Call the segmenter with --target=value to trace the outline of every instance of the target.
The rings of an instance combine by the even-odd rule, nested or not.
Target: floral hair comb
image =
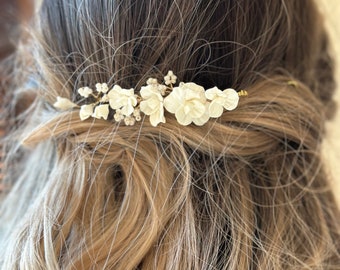
[[[151,125],[156,126],[160,123],[165,123],[164,108],[169,112],[174,114],[179,124],[186,126],[193,123],[199,126],[203,125],[211,118],[217,118],[221,116],[224,110],[233,110],[237,107],[240,96],[247,96],[247,92],[243,90],[237,92],[233,89],[229,88],[222,91],[216,87],[205,90],[203,87],[192,82],[186,83],[181,82],[178,86],[174,87],[176,83],[177,78],[171,70],[164,78],[164,84],[160,84],[157,79],[151,78],[147,79],[146,86],[141,87],[139,94],[135,94],[134,89],[122,89],[119,85],[115,85],[110,89],[106,83],[97,83],[95,91],[88,87],[83,87],[78,89],[78,94],[90,102],[80,106],[66,98],[58,97],[53,106],[61,110],[68,110],[72,108],[80,108],[79,116],[82,121],[91,117],[108,120],[110,109],[114,111],[113,117],[116,122],[124,121],[125,125],[134,125],[136,121],[141,121],[141,113],[149,116]]]

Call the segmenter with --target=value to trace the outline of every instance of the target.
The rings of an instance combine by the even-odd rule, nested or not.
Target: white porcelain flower
[[[141,96],[143,99],[140,104],[140,110],[145,114],[150,116],[150,122],[152,126],[156,126],[160,123],[165,123],[164,111],[163,104],[163,98],[161,94],[161,92],[158,86],[159,85],[154,84],[150,85],[141,87],[141,91],[140,92]]]
[[[105,83],[98,83],[94,86],[96,86],[96,91],[99,93],[104,93],[104,94],[108,92],[109,89],[107,84]]]
[[[177,80],[177,76],[174,75],[173,71],[170,70],[169,72],[168,70],[168,74],[164,77],[164,80],[166,85],[175,84]]]
[[[99,119],[102,118],[106,120],[107,120],[109,112],[109,105],[107,104],[104,104],[96,106],[93,115],[92,113],[92,117]]]
[[[233,89],[229,88],[223,91],[220,90],[216,87],[209,89],[208,89],[205,93],[206,98],[212,101],[209,106],[209,116],[215,118],[217,118],[221,116],[223,112],[223,108],[230,111],[230,110],[234,110],[237,106],[238,105],[239,97],[238,93]]]
[[[87,87],[83,87],[78,89],[78,93],[83,97],[88,98],[90,94],[91,95],[93,92],[93,90],[91,88]]]
[[[87,105],[83,105],[81,106],[79,114],[80,118],[82,121],[92,116],[94,108],[94,104],[89,104]]]
[[[174,113],[178,122],[182,125],[188,125],[193,122],[197,125],[202,125],[208,121],[209,117],[207,119],[206,110],[206,100],[203,87],[191,82],[189,83],[180,83],[179,87],[174,87],[172,92],[164,99],[164,106],[169,112]]]
[[[70,100],[67,98],[63,98],[59,96],[57,97],[57,101],[52,105],[56,108],[62,110],[68,110],[72,108],[77,107],[78,105],[74,103]]]
[[[128,116],[132,114],[134,110],[134,108],[137,104],[137,98],[135,94],[134,93],[134,89],[122,89],[120,86],[116,85],[109,92],[107,95],[109,99],[109,103],[111,108],[115,110],[120,109],[121,109],[121,113],[126,116]]]

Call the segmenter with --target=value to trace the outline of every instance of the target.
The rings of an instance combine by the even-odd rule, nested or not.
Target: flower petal
[[[155,127],[160,123],[165,123],[166,121],[164,115],[164,110],[162,106],[160,109],[160,110],[150,115],[150,121],[151,125]]]
[[[180,88],[182,88],[182,92],[185,88],[185,90],[190,90],[194,93],[201,94],[203,93],[204,95],[204,89],[203,87],[192,82],[188,82],[190,83],[181,83],[179,87]],[[185,91],[187,92],[189,91]]]
[[[212,101],[209,106],[209,116],[213,118],[217,118],[221,116],[223,112],[223,106],[217,102],[213,101]]]
[[[126,102],[126,98],[121,98],[117,96],[113,98],[112,99],[112,94],[110,98],[109,96],[109,103],[111,108],[115,110],[118,109],[122,108]]]
[[[79,114],[80,118],[82,121],[90,117],[93,113],[94,105],[92,104],[88,104],[90,105],[83,105],[81,106]]]
[[[107,119],[109,112],[109,105],[107,104],[103,104],[105,105],[100,105],[96,106],[93,115],[92,113],[92,117],[99,119],[102,118],[106,120],[107,120]]]
[[[81,95],[83,97],[88,98],[91,93],[92,95],[93,91],[91,88],[87,87],[83,87],[81,88],[80,88],[77,90],[80,96]]]
[[[121,108],[121,113],[126,116],[130,116],[133,113],[134,109],[133,105],[132,105],[130,100],[128,98],[128,104],[127,104]]]
[[[192,118],[198,118],[202,116],[205,112],[206,108],[205,104],[204,104],[199,100],[195,100],[191,102],[186,102],[190,104],[191,110],[190,109],[190,114]]]
[[[175,116],[177,120],[179,123],[180,124],[185,126],[189,125],[192,121],[192,118],[190,114],[185,114],[183,105],[182,107],[178,108],[176,111]]]
[[[175,87],[171,93],[166,97],[164,99],[164,106],[168,112],[169,111],[171,113],[175,113],[179,106],[181,106],[184,102],[184,93],[181,93],[182,89],[178,88],[180,87]]]
[[[109,94],[112,93],[119,93],[123,90],[122,89],[119,85],[114,85],[112,89],[110,90]]]
[[[123,90],[125,95],[130,97],[134,96],[134,89],[132,88],[128,89],[121,89]]]
[[[154,113],[160,109],[161,106],[163,109],[163,104],[156,98],[150,98],[150,99],[143,101],[140,104],[140,109],[144,114],[149,115],[153,114]]]
[[[77,107],[78,105],[74,103],[70,100],[66,98],[63,98],[59,96],[57,97],[57,101],[52,105],[56,108],[62,110],[68,110],[72,108]]]
[[[210,118],[209,113],[209,105],[207,102],[205,112],[202,116],[198,118],[194,118],[193,121],[197,126],[201,126],[205,124],[209,119]]]
[[[140,106],[140,111],[147,115],[149,115],[153,113],[153,107],[152,109],[149,105],[149,102],[147,101],[141,101]]]
[[[207,99],[212,100],[217,97],[220,93],[221,93],[223,92],[216,87],[212,87],[214,88],[211,88],[205,91],[205,96]]]
[[[237,92],[233,89],[230,88],[223,91],[223,92],[226,97],[226,99],[223,105],[223,107],[227,110],[233,110],[237,107],[239,100],[239,96]]]
[[[153,87],[154,89],[153,85],[150,85],[146,86],[142,86],[140,92],[140,94],[143,99],[147,99],[151,97],[154,93],[155,95],[155,91],[153,91]]]

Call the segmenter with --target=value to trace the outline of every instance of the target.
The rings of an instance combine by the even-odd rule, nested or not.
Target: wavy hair
[[[329,55],[327,38],[321,16],[311,0],[285,0],[275,1],[253,0],[175,0],[44,0],[29,41],[18,49],[15,67],[6,110],[11,113],[13,127],[6,138],[5,183],[9,187],[1,202],[1,227],[0,244],[6,253],[0,260],[3,269],[283,269],[338,269],[340,264],[340,215],[320,154],[325,121],[334,111],[333,93],[334,89],[333,65]],[[241,99],[238,108],[203,126],[180,126],[172,115],[166,115],[167,122],[155,128],[145,120],[131,127],[108,121],[91,119],[80,121],[76,112],[60,113],[51,106],[58,95],[79,101],[76,88],[101,82],[128,88],[142,85],[149,77],[162,78],[170,68],[180,79],[208,87],[247,89],[249,96]]]

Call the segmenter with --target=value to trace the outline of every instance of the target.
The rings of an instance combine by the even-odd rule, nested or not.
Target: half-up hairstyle
[[[340,264],[340,216],[320,154],[325,122],[334,112],[333,93],[334,89],[333,64],[329,56],[327,37],[320,14],[312,0],[241,0],[237,1],[223,0],[206,1],[200,0],[44,0],[29,41],[18,49],[15,75],[9,93],[11,102],[6,109],[11,114],[14,127],[6,137],[5,184],[9,189],[2,195],[0,245],[6,254],[0,258],[3,269],[271,269],[338,269]],[[98,82],[130,88],[142,86],[150,76],[161,80],[171,68],[181,81],[198,83],[206,89],[210,87],[246,89],[249,97],[242,98],[236,110],[228,112],[201,127],[194,125],[180,126],[173,115],[166,114],[166,123],[154,127],[144,119],[132,126],[92,118],[81,122],[77,111],[60,112],[52,106],[58,95],[79,102],[77,89],[86,85],[93,86]],[[14,110],[21,104],[25,104],[24,109]]]

